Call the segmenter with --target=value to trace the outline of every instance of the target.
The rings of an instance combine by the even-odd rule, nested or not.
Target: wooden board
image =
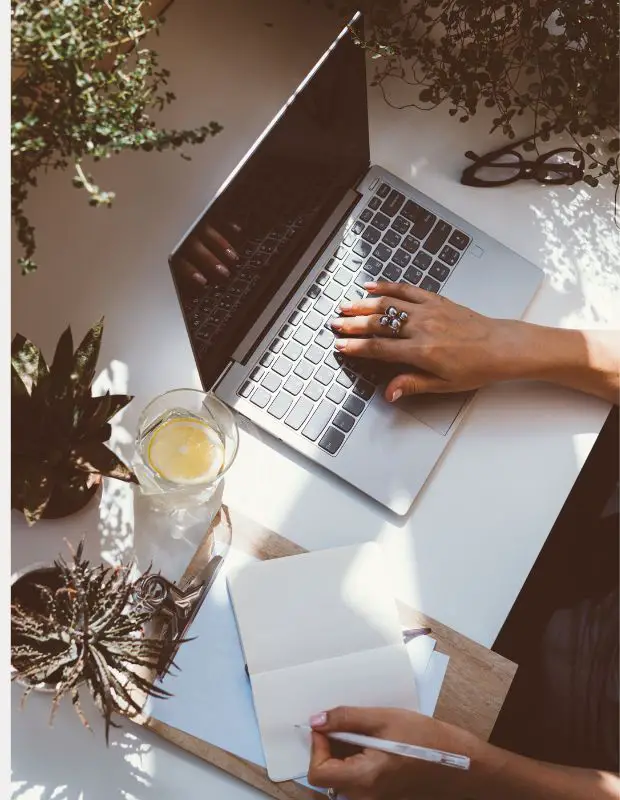
[[[515,664],[423,614],[399,602],[399,611],[404,628],[429,626],[437,642],[436,650],[449,656],[450,660],[434,716],[443,721],[455,724],[474,733],[484,740],[488,739],[507,694],[517,668]],[[244,781],[277,800],[306,800],[325,797],[292,781],[275,784],[268,779],[265,769],[152,718],[141,720],[143,725],[172,743]],[[229,532],[234,547],[261,559],[267,559],[303,553],[304,548],[261,526],[239,513],[224,507],[187,569],[184,578],[199,577],[209,561],[214,537],[226,539]]]

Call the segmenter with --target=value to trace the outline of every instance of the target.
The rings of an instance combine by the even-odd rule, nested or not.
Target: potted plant
[[[536,140],[548,141],[552,133],[568,135],[585,155],[588,171],[583,179],[593,187],[605,175],[617,188],[620,182],[619,89],[618,61],[620,44],[617,5],[603,0],[521,0],[515,4],[497,0],[337,0],[324,0],[328,6],[336,6],[345,19],[359,8],[365,12],[366,29],[355,31],[359,44],[371,51],[375,66],[372,84],[379,86],[388,104],[394,82],[409,86],[410,99],[398,107],[412,107],[427,110],[443,105],[464,124],[484,106],[495,110],[491,131],[500,128],[509,139],[515,139],[514,123],[523,116],[534,138],[523,146],[525,150],[538,149]]]
[[[92,566],[83,556],[83,541],[67,562],[61,557],[51,565],[25,571],[13,581],[11,595],[11,656],[12,678],[26,686],[24,698],[34,689],[53,691],[51,722],[62,697],[70,696],[77,713],[84,725],[90,728],[80,706],[80,692],[87,688],[105,721],[105,736],[108,743],[110,727],[119,727],[112,720],[112,715],[140,713],[145,696],[166,697],[170,694],[153,683],[157,668],[169,649],[164,639],[146,637],[144,630],[152,615],[134,602],[136,582],[130,579],[130,566],[116,567]]]
[[[35,234],[24,210],[29,188],[36,186],[39,170],[64,169],[73,163],[75,167],[74,186],[86,190],[92,206],[109,206],[114,198],[113,192],[101,190],[84,167],[84,159],[98,161],[128,149],[148,151],[174,148],[203,141],[222,129],[216,122],[190,130],[160,130],[151,118],[151,111],[161,109],[176,98],[167,88],[169,71],[159,66],[157,53],[142,41],[149,33],[157,31],[164,18],[153,16],[153,2],[142,0],[117,0],[113,2],[34,2],[30,0],[11,0],[12,115],[11,134],[12,170],[12,215],[24,254],[18,261],[24,274],[34,270]]]
[[[91,393],[103,330],[103,319],[90,329],[74,353],[71,331],[68,327],[59,339],[51,366],[47,365],[41,350],[18,333],[13,340],[11,359],[11,507],[23,511],[29,526],[42,517],[58,517],[70,514],[82,508],[96,492],[104,475],[137,484],[136,475],[104,444],[111,436],[110,418],[131,401],[131,396],[106,394],[95,398]]]

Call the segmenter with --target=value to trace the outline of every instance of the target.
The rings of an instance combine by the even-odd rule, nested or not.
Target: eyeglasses
[[[534,161],[527,161],[515,148],[532,139],[530,136],[480,157],[471,151],[466,151],[465,156],[475,162],[462,172],[461,183],[468,186],[481,187],[502,186],[524,179],[532,179],[547,185],[570,185],[583,178],[585,163],[583,153],[577,148],[565,147],[556,149],[546,154],[542,154]]]

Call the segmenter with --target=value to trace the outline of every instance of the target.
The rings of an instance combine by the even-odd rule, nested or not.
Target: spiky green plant
[[[11,361],[12,435],[11,468],[12,506],[22,511],[31,526],[43,515],[60,516],[82,507],[94,492],[102,475],[137,483],[134,473],[104,444],[111,436],[110,418],[130,402],[132,396],[107,394],[94,398],[91,393],[103,330],[103,319],[90,329],[74,353],[71,328],[66,329],[59,339],[51,366],[47,365],[41,350],[18,333],[13,340]]]
[[[91,565],[83,556],[82,541],[68,564],[61,556],[54,563],[57,588],[40,584],[30,587],[34,602],[14,602],[11,611],[11,664],[15,671],[13,678],[27,683],[24,700],[37,683],[55,684],[50,723],[63,696],[69,695],[79,717],[85,726],[90,728],[80,705],[80,687],[86,685],[105,720],[105,736],[108,743],[110,727],[118,727],[111,715],[141,711],[140,697],[150,696],[163,698],[171,695],[152,682],[158,666],[167,654],[168,646],[163,639],[145,637],[144,628],[152,614],[133,603],[136,582],[131,580],[131,566],[125,565],[115,568]]]

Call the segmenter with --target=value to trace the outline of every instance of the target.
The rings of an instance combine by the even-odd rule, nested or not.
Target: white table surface
[[[104,313],[106,321],[97,388],[135,394],[135,399],[114,425],[112,445],[129,460],[138,412],[154,396],[170,388],[200,385],[167,265],[168,253],[238,161],[333,38],[337,25],[318,0],[311,6],[291,0],[212,0],[175,0],[158,44],[162,63],[170,69],[177,102],[162,115],[166,125],[193,126],[214,118],[224,125],[224,133],[191,151],[191,163],[172,153],[129,153],[93,167],[98,184],[118,193],[113,210],[92,210],[64,174],[43,177],[28,206],[38,230],[40,272],[24,279],[14,267],[12,283],[12,327],[42,346],[48,358],[61,331],[70,322],[77,340]],[[374,539],[381,541],[389,555],[396,589],[401,598],[485,645],[491,646],[530,570],[604,422],[609,405],[567,390],[526,383],[496,386],[480,392],[463,424],[406,519],[398,518],[262,434],[243,431],[239,457],[226,485],[226,500],[255,519],[310,549]],[[526,182],[501,190],[477,190],[459,185],[465,150],[486,151],[502,137],[488,138],[489,115],[462,126],[442,110],[431,113],[390,109],[373,89],[369,96],[372,158],[542,267],[548,277],[526,315],[530,321],[559,326],[618,326],[620,251],[610,209],[610,191],[582,186],[547,189]],[[52,730],[46,725],[48,697],[30,696],[25,712],[18,711],[19,688],[13,687],[12,742],[13,797],[25,800],[114,800],[215,797],[235,800],[259,793],[130,725],[125,725],[106,750],[96,715],[91,711],[94,735],[84,731],[69,705],[61,709]],[[134,533],[133,500],[129,486],[109,483],[101,503],[61,522],[40,522],[32,531],[13,513],[12,569],[53,557],[64,548],[63,536],[75,541],[86,532],[90,553],[111,560],[131,553]],[[171,559],[186,557],[179,544],[171,543]]]

